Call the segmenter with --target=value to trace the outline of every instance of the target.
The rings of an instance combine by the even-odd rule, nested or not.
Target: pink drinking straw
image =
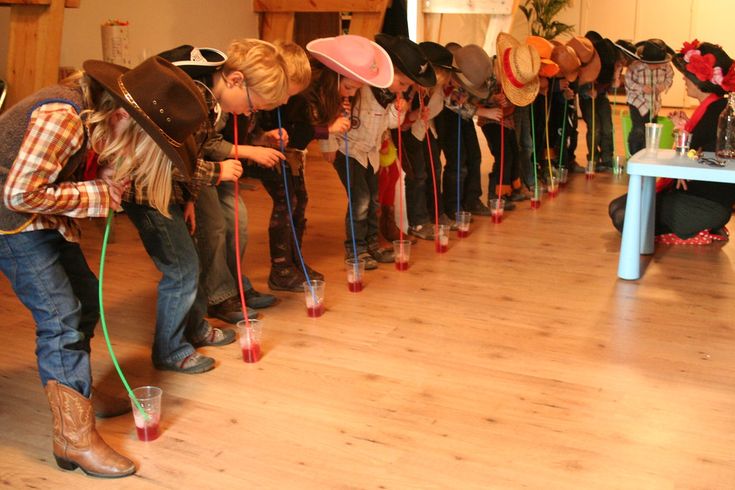
[[[237,274],[237,280],[242,312],[244,317],[248,339],[250,341],[250,321],[247,312],[247,308],[244,291],[242,283],[242,272],[239,241],[239,178],[234,181],[234,223],[235,245],[235,251]],[[239,146],[237,114],[233,113],[234,141],[234,158],[239,159],[238,154]]]

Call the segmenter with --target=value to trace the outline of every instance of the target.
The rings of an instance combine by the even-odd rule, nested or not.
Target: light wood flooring
[[[733,244],[698,247],[659,247],[639,281],[627,282],[616,278],[620,238],[607,219],[607,202],[625,191],[625,180],[606,174],[589,181],[577,173],[560,196],[533,212],[527,200],[496,226],[486,218],[475,218],[469,239],[451,239],[449,253],[437,256],[430,241],[416,245],[410,270],[401,274],[390,265],[368,273],[364,292],[348,293],[342,263],[344,193],[332,168],[315,158],[309,162],[309,227],[304,250],[311,266],[327,274],[327,313],[319,319],[306,318],[302,294],[280,293],[280,305],[264,311],[265,355],[259,364],[243,364],[237,344],[201,351],[218,359],[215,371],[196,376],[155,371],[149,362],[158,274],[126,217],[119,216],[106,267],[105,302],[114,348],[132,385],[154,384],[164,388],[163,436],[151,443],[137,442],[131,415],[97,421],[101,434],[112,446],[136,460],[139,473],[121,481],[101,481],[56,468],[51,451],[51,416],[36,374],[33,320],[0,276],[2,335],[0,359],[0,483],[11,488],[510,489],[735,489],[735,285]],[[266,290],[268,197],[262,188],[243,192],[251,218],[247,271],[258,288]],[[93,345],[93,368],[97,383],[120,389],[99,329]],[[98,226],[87,222],[84,250],[97,271],[101,236]]]

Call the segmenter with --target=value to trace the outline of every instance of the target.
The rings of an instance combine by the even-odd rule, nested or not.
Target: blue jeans
[[[427,180],[429,168],[427,142],[418,140],[409,130],[402,133],[403,151],[403,168],[406,172],[405,187],[408,221],[411,226],[423,225],[430,222],[430,218],[427,203]],[[391,134],[398,135],[395,129]],[[393,141],[397,141],[396,135]]]
[[[210,326],[203,317],[206,307],[206,297],[203,292],[198,293],[199,263],[194,245],[183,218],[183,213],[180,207],[174,203],[168,207],[172,218],[167,218],[153,208],[124,201],[123,206],[130,220],[137,228],[144,247],[162,275],[158,285],[156,324],[152,356],[154,365],[176,364],[194,352],[194,348],[187,339],[202,339],[206,334]]]
[[[378,199],[378,180],[377,175],[370,164],[364,167],[355,159],[351,157],[349,161],[350,175],[350,189],[354,226],[354,231],[357,254],[367,251],[370,246],[378,243],[378,221],[377,217]],[[346,156],[338,151],[333,164],[343,186],[348,190],[347,183]],[[349,207],[345,217],[346,240],[344,242],[345,249],[348,254],[353,254],[352,235],[352,228],[350,224]]]
[[[201,264],[201,274],[200,282],[211,306],[238,295],[237,274],[234,232],[234,184],[227,182],[215,187],[202,187],[196,205],[197,228],[196,226],[197,250]],[[238,199],[239,205],[240,253],[243,261],[248,239],[248,215],[242,199]],[[243,273],[243,281],[244,291],[253,287]]]
[[[18,298],[32,313],[36,326],[36,355],[41,381],[44,386],[51,379],[74,389],[86,397],[90,396],[92,383],[90,365],[90,340],[99,317],[98,286],[97,278],[90,269],[78,244],[67,242],[57,230],[39,230],[10,235],[0,235],[0,269],[9,280]]]

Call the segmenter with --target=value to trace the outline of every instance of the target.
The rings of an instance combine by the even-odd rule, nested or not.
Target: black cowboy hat
[[[618,39],[614,44],[617,49],[627,58],[633,60],[640,60],[636,53],[636,46],[630,40],[622,39]]]
[[[148,134],[187,178],[191,177],[198,155],[198,148],[192,135],[207,118],[208,110],[202,95],[192,79],[182,70],[160,57],[151,57],[132,69],[99,60],[88,60],[83,63],[83,69],[90,77],[102,85]]]
[[[613,79],[617,54],[615,45],[609,38],[603,38],[600,34],[595,31],[588,31],[585,35],[593,44],[600,58],[601,64],[601,69],[596,82],[604,84],[611,83]]]
[[[159,56],[171,62],[183,70],[191,77],[197,79],[213,73],[221,67],[228,58],[223,52],[213,48],[196,48],[190,45],[181,45],[181,46],[159,53]]]
[[[387,51],[394,65],[394,68],[400,71],[418,84],[424,87],[433,87],[436,83],[436,74],[428,58],[417,44],[405,37],[401,36],[392,36],[380,33],[375,36],[375,41]]]
[[[458,72],[459,70],[454,64],[453,55],[450,50],[438,43],[430,41],[420,42],[419,46],[434,67],[442,68],[454,72]]]
[[[635,44],[636,48],[636,54],[642,62],[652,64],[661,64],[668,63],[672,57],[673,51],[662,39],[653,38],[647,40],[641,41]]]

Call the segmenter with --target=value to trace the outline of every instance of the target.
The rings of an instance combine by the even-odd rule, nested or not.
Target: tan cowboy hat
[[[551,41],[554,46],[552,52],[551,59],[559,66],[560,72],[565,79],[570,82],[574,82],[578,76],[581,63],[575,52],[572,48],[557,41]]]
[[[482,99],[486,98],[489,94],[489,81],[493,75],[493,67],[492,60],[483,48],[475,44],[470,44],[457,48],[453,51],[454,61],[459,71],[454,73],[454,75],[463,87],[472,94]]]
[[[497,55],[496,59],[498,75],[505,95],[513,104],[519,107],[527,106],[535,100],[539,90],[539,80],[538,75],[541,63],[539,55],[536,49],[528,45],[522,45],[511,35],[501,32],[496,39]]]
[[[306,49],[313,57],[330,69],[345,77],[379,88],[387,88],[393,83],[394,75],[393,64],[387,52],[378,44],[364,37],[356,35],[339,35],[341,36],[316,39],[307,44]]]
[[[554,45],[548,40],[539,36],[530,36],[526,38],[526,44],[534,48],[539,54],[541,62],[539,73],[540,77],[550,78],[555,76],[560,70],[559,65],[551,59]]]
[[[571,47],[577,55],[581,64],[578,77],[580,85],[590,83],[596,80],[599,75],[601,68],[601,61],[599,55],[595,49],[592,41],[582,36],[575,36],[568,41],[567,45]]]
[[[148,134],[187,178],[191,178],[198,156],[198,147],[195,142],[193,135],[207,118],[208,110],[202,95],[190,77],[182,70],[160,57],[151,57],[132,69],[99,60],[88,60],[83,63],[83,70],[106,89]]]

